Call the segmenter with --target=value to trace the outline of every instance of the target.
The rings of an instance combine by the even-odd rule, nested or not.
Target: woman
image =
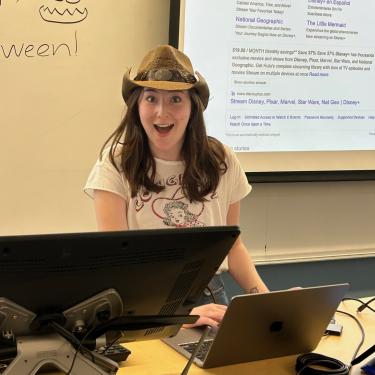
[[[208,106],[209,92],[207,84],[199,72],[195,75],[189,57],[169,45],[162,45],[150,51],[142,60],[135,78],[130,79],[130,70],[124,75],[122,93],[127,109],[126,115],[119,126],[103,146],[100,157],[92,171],[84,190],[94,198],[94,203],[99,230],[113,230],[222,225],[239,225],[240,202],[251,190],[245,175],[232,151],[214,138],[207,136],[202,112]],[[241,287],[248,293],[265,292],[267,288],[259,276],[245,246],[239,237],[218,271],[228,270]],[[199,306],[192,310],[193,314],[201,315],[196,325],[206,324],[216,326],[221,322],[226,309],[227,300],[218,274],[210,283],[211,287],[207,296],[203,296]],[[212,292],[216,303],[212,303]]]

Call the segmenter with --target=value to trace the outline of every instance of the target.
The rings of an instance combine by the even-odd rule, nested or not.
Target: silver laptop
[[[209,368],[302,353],[310,352],[317,346],[345,293],[349,288],[349,284],[332,285],[237,296],[232,298],[220,327],[211,329],[194,360],[197,365],[204,368]],[[181,329],[176,336],[162,340],[188,358],[194,350],[203,332],[203,328],[193,328],[191,329]]]

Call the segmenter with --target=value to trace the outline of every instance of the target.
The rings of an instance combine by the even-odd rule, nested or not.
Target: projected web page
[[[185,0],[184,50],[191,58],[196,68],[206,79],[212,93],[206,116],[208,132],[230,146],[236,151],[314,151],[375,150],[375,77],[374,70],[375,34],[374,24],[375,0],[271,0],[267,1],[213,0]]]

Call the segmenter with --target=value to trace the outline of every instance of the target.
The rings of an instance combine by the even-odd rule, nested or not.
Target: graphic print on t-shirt
[[[205,208],[205,202],[190,202],[183,194],[181,184],[182,175],[173,175],[162,181],[157,181],[160,185],[164,186],[164,190],[159,193],[145,191],[139,192],[134,202],[136,211],[138,213],[143,210],[150,210],[150,215],[159,220],[162,226],[175,227],[190,227],[205,226],[206,224],[201,220],[201,216]],[[214,194],[208,198],[212,199],[216,198],[216,194]]]
[[[185,197],[175,198],[176,193],[172,198],[159,197],[152,201],[152,210],[155,215],[162,219],[164,224],[168,226],[177,227],[191,227],[204,226],[204,224],[198,220],[204,209],[204,203],[200,202],[197,204],[189,206],[189,204],[184,202]],[[192,208],[198,205],[199,212],[193,212]],[[181,189],[180,187],[176,191],[177,194]]]

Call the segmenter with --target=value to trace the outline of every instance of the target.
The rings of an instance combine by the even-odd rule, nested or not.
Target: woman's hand
[[[211,303],[212,304],[207,304],[196,307],[191,310],[191,315],[200,315],[199,319],[193,324],[186,324],[182,326],[185,328],[191,328],[197,326],[204,325],[208,325],[213,327],[217,327],[221,322],[228,306],[223,305]]]

